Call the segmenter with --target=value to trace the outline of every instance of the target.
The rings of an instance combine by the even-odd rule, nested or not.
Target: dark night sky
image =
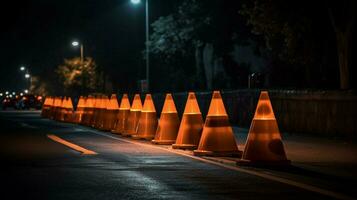
[[[84,43],[85,54],[93,57],[106,73],[115,73],[121,84],[127,82],[125,73],[133,73],[137,76],[144,75],[144,63],[141,52],[144,48],[145,32],[145,9],[144,2],[140,5],[132,5],[129,0],[35,0],[17,2],[11,1],[1,7],[1,18],[2,30],[0,34],[1,42],[0,91],[9,90],[19,90],[25,87],[25,80],[19,69],[20,65],[28,66],[34,75],[46,69],[50,71],[63,62],[63,59],[79,55],[79,49],[74,49],[70,44],[74,38]],[[166,15],[171,12],[177,0],[150,0],[150,21],[152,22],[162,15]]]

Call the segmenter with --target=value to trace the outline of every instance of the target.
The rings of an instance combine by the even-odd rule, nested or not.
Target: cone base
[[[135,135],[131,135],[132,138],[136,140],[151,140],[155,137],[153,136],[149,136]]]
[[[175,149],[191,150],[194,150],[198,148],[198,145],[184,144],[172,144],[172,148]]]
[[[243,159],[241,159],[237,161],[236,164],[240,166],[247,166],[264,167],[270,167],[285,166],[289,166],[291,165],[291,161],[290,160],[272,161],[254,161]]]
[[[242,151],[218,151],[220,152],[216,151],[199,150],[194,150],[193,153],[196,156],[205,156],[222,157],[241,157],[242,153]]]
[[[175,143],[175,140],[155,140],[155,139],[151,141],[153,144],[162,145],[171,145]]]
[[[133,136],[134,134],[129,133],[125,132],[121,133],[122,136],[129,137]]]
[[[110,132],[114,134],[121,135],[122,135],[122,133],[116,130],[111,130]]]

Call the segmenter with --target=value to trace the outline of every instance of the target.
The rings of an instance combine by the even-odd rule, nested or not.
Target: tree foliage
[[[56,70],[56,72],[59,77],[60,81],[64,87],[65,93],[74,94],[85,94],[96,91],[102,84],[103,80],[99,71],[98,67],[95,62],[91,57],[86,57],[82,64],[80,58],[65,59],[63,64],[59,66]]]
[[[240,11],[241,14],[247,18],[247,22],[252,28],[252,32],[263,37],[265,41],[266,46],[270,51],[274,59],[278,59],[287,63],[287,66],[293,66],[303,68],[304,74],[308,84],[312,86],[311,80],[314,73],[320,77],[314,79],[320,79],[328,65],[332,63],[337,67],[335,60],[339,59],[341,69],[341,59],[350,59],[346,57],[337,56],[336,46],[341,46],[338,38],[334,41],[334,33],[330,19],[335,19],[328,16],[331,6],[337,19],[341,22],[333,27],[339,27],[354,21],[354,16],[349,13],[355,13],[355,5],[354,0],[336,1],[337,0],[325,1],[313,1],[295,0],[291,1],[277,0],[255,0],[246,3]],[[341,82],[341,88],[346,88],[341,80],[348,78],[349,74],[345,73],[340,76]],[[335,52],[335,57],[331,58],[331,50]]]
[[[195,46],[201,44],[203,39],[201,34],[204,28],[209,24],[210,18],[202,14],[202,10],[198,1],[194,0],[185,0],[179,7],[177,12],[174,13],[167,16],[161,17],[152,24],[153,32],[150,38],[150,52],[154,54],[159,55],[165,58],[170,59],[179,54],[184,57],[190,57],[193,50]]]

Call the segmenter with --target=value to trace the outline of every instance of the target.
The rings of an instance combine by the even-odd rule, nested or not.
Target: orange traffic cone
[[[262,91],[260,95],[257,107],[255,113],[254,117],[251,124],[242,158],[237,164],[266,165],[287,165],[291,163],[287,158],[282,140],[278,126],[267,91]]]
[[[61,103],[61,98],[59,97],[55,97],[53,103],[54,101],[52,108],[51,106],[50,115],[50,119],[51,119],[55,120],[56,118],[57,113],[60,105]]]
[[[81,123],[83,116],[85,108],[86,102],[86,98],[82,96],[80,96],[77,106],[76,110],[74,114],[73,123],[79,124],[80,123]]]
[[[60,96],[60,100],[58,102],[58,106],[56,107],[55,116],[55,120],[60,121],[62,117],[63,113],[62,110],[63,112],[63,105],[65,104],[63,104],[66,98],[66,97],[61,98]]]
[[[141,99],[139,94],[136,94],[134,97],[128,118],[125,125],[125,131],[121,134],[124,136],[128,136],[135,135],[137,132],[137,127],[141,113],[142,108],[142,104]]]
[[[100,108],[100,104],[99,106],[101,100],[100,96],[96,96],[95,98],[94,96],[93,105],[93,114],[91,118],[90,117],[90,122],[89,126],[94,127],[95,125],[95,123],[98,117]]]
[[[156,144],[171,144],[175,143],[180,123],[178,115],[174,101],[171,94],[167,94],[165,100],[163,108],[161,114],[158,126],[156,131],[155,138],[155,139],[151,141]]]
[[[99,109],[98,116],[96,120],[94,128],[95,127],[97,129],[103,129],[104,122],[104,118],[107,106],[107,105],[109,102],[109,100],[107,96],[105,95],[104,94],[101,98],[99,105]]]
[[[48,115],[51,105],[52,98],[50,97],[46,97],[44,102],[42,106],[41,117],[46,118]]]
[[[113,128],[112,133],[121,134],[125,131],[125,125],[128,117],[130,113],[130,104],[129,99],[127,95],[128,94],[124,94],[122,98],[118,113],[117,118],[117,122],[114,129]]]
[[[67,101],[64,101],[63,109],[62,113],[63,111],[63,117],[62,121],[67,122],[72,122],[73,120],[73,109],[74,111],[72,101],[70,97],[69,97],[65,100]]]
[[[48,109],[46,112],[44,117],[47,118],[51,118],[51,113],[55,105],[54,106],[55,100],[55,98],[54,97],[50,97],[48,105],[49,108]]]
[[[137,134],[131,136],[135,139],[141,139],[152,140],[155,136],[156,131],[158,123],[158,119],[157,119],[155,107],[152,99],[151,94],[147,94],[144,103],[140,116],[140,117],[137,129]]]
[[[85,102],[85,106],[83,116],[81,121],[79,122],[83,125],[90,126],[91,120],[93,116],[94,111],[94,107],[93,102],[94,104],[94,98],[92,96],[88,96],[88,97]]]
[[[106,131],[110,131],[114,128],[117,121],[117,117],[119,109],[119,107],[116,94],[112,94],[112,95],[107,105],[106,110],[104,116],[104,120],[102,130]]]
[[[194,150],[194,155],[201,156],[239,156],[242,154],[238,149],[233,132],[231,125],[230,127],[228,116],[225,109],[224,104],[219,91],[214,91],[212,97],[208,113],[202,133],[199,145],[197,150]]]
[[[185,108],[180,125],[177,138],[175,144],[172,145],[172,148],[177,149],[192,149],[190,150],[196,149],[199,143],[203,127],[203,120],[201,112],[195,96],[195,93],[191,92],[189,92],[187,101],[185,107]]]

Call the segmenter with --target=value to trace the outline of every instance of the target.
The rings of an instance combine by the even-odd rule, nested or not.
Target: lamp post
[[[79,43],[78,41],[73,41],[72,44],[72,46],[76,47],[80,45],[80,51],[80,55],[81,63],[83,63],[84,59],[84,49],[83,51],[84,48],[82,43],[80,44]]]
[[[145,19],[146,27],[146,79],[147,89],[149,92],[149,86],[150,86],[149,82],[150,78],[149,80],[150,73],[149,73],[150,68],[149,49],[149,4],[149,0],[146,0],[145,4],[146,20]],[[142,1],[140,0],[131,0],[131,3],[136,4],[138,4]]]

